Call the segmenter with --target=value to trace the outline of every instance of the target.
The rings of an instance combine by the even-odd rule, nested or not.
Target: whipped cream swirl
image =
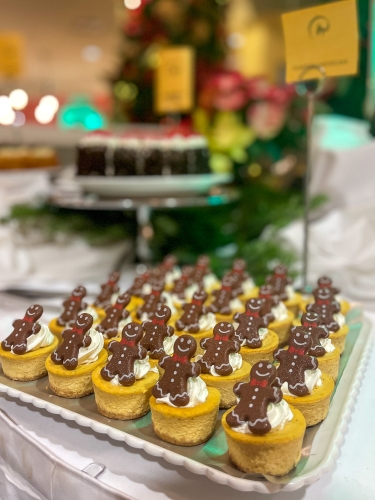
[[[87,306],[85,309],[80,311],[78,315],[85,313],[86,313],[90,314],[93,318],[93,319],[94,324],[99,318],[99,316],[96,309],[95,308],[91,306]]]
[[[282,302],[281,302],[276,306],[271,309],[271,311],[272,313],[275,318],[275,321],[282,321],[288,319],[288,311],[284,303]]]
[[[333,315],[334,320],[337,322],[341,329],[345,324],[345,317],[342,313],[338,313]]]
[[[229,307],[230,307],[232,312],[239,312],[243,310],[244,308],[242,301],[237,297],[236,297],[229,302]]]
[[[285,287],[285,291],[288,297],[288,300],[294,299],[296,294],[295,293],[294,289],[292,285],[286,285]]]
[[[214,313],[210,312],[206,314],[201,316],[198,321],[199,325],[200,332],[203,332],[208,331],[214,328],[217,322],[216,323],[216,318]]]
[[[284,399],[279,403],[270,403],[267,408],[267,417],[271,426],[270,433],[278,430],[282,430],[286,423],[293,419],[293,415],[288,404]],[[247,422],[245,422],[237,427],[232,427],[232,430],[239,433],[248,434],[253,434],[250,430]]]
[[[252,291],[255,287],[255,284],[252,278],[249,277],[241,283],[241,287],[244,295],[247,295],[252,292]]]
[[[135,379],[138,380],[143,378],[148,374],[146,373],[153,372],[158,373],[158,369],[156,367],[152,368],[149,362],[149,356],[147,355],[144,359],[140,360],[135,360],[134,365],[134,371]],[[118,375],[117,375],[110,381],[110,383],[115,386],[119,386],[122,384],[120,384]]]
[[[322,373],[318,367],[317,369],[313,370],[305,370],[304,375],[305,383],[308,389],[310,394],[311,394],[314,388],[322,385],[322,382],[321,377]],[[282,393],[294,397],[299,397],[292,394],[290,393],[288,387],[288,383],[284,382],[281,387]]]
[[[165,283],[167,286],[171,286],[173,285],[175,280],[179,279],[181,276],[181,271],[179,267],[178,266],[174,266],[172,270],[167,272],[165,275]]]
[[[27,338],[27,345],[26,352],[34,351],[40,348],[49,346],[53,343],[54,339],[54,335],[52,334],[47,326],[41,323],[36,323],[41,326],[40,332],[33,334]]]
[[[203,380],[199,377],[189,377],[187,383],[187,392],[189,396],[189,403],[183,408],[194,407],[203,403],[207,400],[208,394],[207,386]],[[172,407],[176,407],[171,400],[169,392],[167,395],[161,398],[157,398],[156,401],[158,403],[164,403]]]
[[[263,343],[263,341],[267,336],[269,332],[268,328],[259,328],[258,333],[260,339]],[[241,344],[241,346],[246,346],[246,339],[244,339]]]
[[[327,338],[322,338],[324,339],[320,339],[320,343],[327,353],[332,352],[335,350],[335,346],[332,344],[331,339]]]
[[[233,373],[237,370],[239,370],[242,366],[243,359],[240,353],[232,353],[230,354],[229,355],[229,363],[233,370],[232,374]],[[216,377],[220,377],[222,375],[220,375],[216,372],[215,367],[213,364],[210,369],[211,376],[212,375]],[[200,355],[197,355],[195,359],[197,361],[199,361],[204,356]]]
[[[98,360],[100,353],[104,346],[104,339],[102,334],[93,328],[91,328],[88,333],[91,338],[91,344],[87,347],[82,347],[79,349],[78,360],[78,365],[82,365],[92,363]]]

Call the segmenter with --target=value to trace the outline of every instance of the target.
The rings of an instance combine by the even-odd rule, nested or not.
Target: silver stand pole
[[[312,171],[312,130],[315,107],[315,102],[316,98],[320,93],[324,84],[325,72],[324,68],[319,66],[307,66],[301,73],[300,77],[302,81],[308,72],[317,71],[321,74],[321,79],[308,80],[298,83],[297,88],[297,92],[301,95],[306,97],[307,101],[307,137],[306,160],[306,167],[304,179],[304,206],[303,257],[302,280],[302,289],[305,291],[308,283],[308,264],[309,242],[309,220],[311,204],[310,201],[310,183]]]

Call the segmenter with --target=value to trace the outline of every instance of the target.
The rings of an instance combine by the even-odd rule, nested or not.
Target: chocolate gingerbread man
[[[166,356],[159,362],[159,366],[164,369],[164,374],[154,387],[152,393],[155,398],[160,398],[169,397],[172,404],[178,407],[188,406],[190,399],[187,388],[189,377],[198,377],[200,374],[200,367],[198,363],[191,362],[191,359],[194,355],[196,351],[196,341],[191,335],[182,335],[176,341],[174,345],[174,352],[173,356]]]
[[[224,315],[230,315],[232,312],[230,305],[231,300],[233,299],[232,280],[231,276],[227,275],[223,277],[221,287],[219,290],[214,290],[212,293],[214,300],[212,304],[208,308],[210,312],[223,314]]]
[[[203,338],[200,342],[201,347],[206,350],[203,356],[198,362],[201,367],[201,372],[209,374],[212,366],[219,376],[224,376],[229,375],[234,371],[229,361],[229,356],[230,354],[239,352],[241,345],[235,338],[235,331],[232,324],[225,322],[220,322],[215,326],[213,332],[215,337],[211,338]]]
[[[137,318],[142,319],[142,314],[146,313],[148,318],[152,318],[154,315],[156,310],[160,304],[164,303],[164,300],[161,295],[164,289],[164,283],[161,281],[157,281],[152,284],[152,289],[150,294],[144,295],[144,302],[137,311]]]
[[[202,315],[207,313],[207,308],[203,305],[207,298],[207,293],[202,289],[201,289],[194,293],[191,303],[187,303],[182,306],[184,312],[180,319],[176,321],[176,331],[188,331],[192,333],[196,333],[200,331],[199,324],[199,320]]]
[[[82,300],[86,295],[86,288],[82,286],[77,286],[73,291],[71,296],[62,303],[64,308],[63,312],[57,320],[57,324],[60,326],[70,326],[75,322],[80,311],[84,310],[88,305]]]
[[[331,297],[332,301],[334,299],[336,295],[340,293],[339,289],[333,286],[332,280],[329,277],[325,276],[321,276],[317,281],[318,288],[329,288],[331,291]]]
[[[250,382],[238,382],[234,387],[234,392],[239,399],[239,402],[231,412],[227,414],[226,421],[232,427],[238,427],[247,422],[250,431],[254,434],[259,435],[263,435],[267,433],[272,429],[267,414],[268,405],[271,403],[277,404],[281,402],[283,398],[282,391],[277,387],[272,387],[276,377],[276,369],[269,361],[260,361],[253,366],[250,372]]]
[[[13,322],[13,332],[0,344],[5,351],[12,351],[13,353],[18,355],[23,354],[27,351],[27,340],[31,335],[36,334],[40,331],[41,327],[37,322],[43,314],[43,310],[42,306],[35,304],[27,309],[23,319],[18,319]]]
[[[320,319],[318,314],[313,312],[308,312],[303,314],[301,320],[302,330],[310,335],[312,339],[312,345],[308,353],[309,354],[316,357],[320,357],[325,355],[326,351],[320,342],[320,339],[328,338],[329,334],[328,329],[324,325],[320,325]],[[292,332],[294,331],[292,328]]]
[[[108,338],[112,338],[118,336],[118,327],[119,323],[122,319],[126,319],[131,314],[124,308],[129,304],[131,297],[127,292],[118,297],[115,304],[112,306],[110,305],[106,307],[106,317],[102,321],[95,329],[104,335]]]
[[[262,285],[259,290],[259,296],[258,298],[262,300],[262,304],[263,304],[261,312],[261,316],[263,316],[268,323],[269,323],[275,320],[275,318],[271,310],[278,305],[280,301],[280,299],[278,296],[274,295],[274,291],[272,285]]]
[[[184,266],[183,268],[182,266],[181,274],[180,278],[179,278],[174,281],[174,285],[172,291],[171,289],[171,294],[176,295],[181,299],[185,299],[185,291],[192,283],[191,275],[193,271],[193,267],[191,266]]]
[[[111,359],[101,371],[101,375],[104,380],[110,381],[117,375],[120,384],[124,386],[130,386],[134,384],[135,380],[134,364],[136,360],[146,359],[147,353],[146,349],[139,344],[143,334],[142,327],[139,323],[131,322],[124,327],[122,331],[122,338],[120,342],[114,340],[110,343],[108,348],[112,355]]]
[[[151,276],[151,272],[152,271],[148,270],[147,271],[140,275],[135,278],[132,285],[127,291],[130,295],[141,298],[143,298],[143,288],[146,283],[150,280]]]
[[[249,274],[246,271],[246,262],[242,259],[236,259],[233,263],[231,271],[228,273],[232,279],[232,284],[233,296],[236,297],[243,293],[242,284],[245,280],[249,278]]]
[[[279,296],[280,300],[287,300],[288,296],[286,292],[286,286],[292,284],[292,279],[289,277],[287,275],[288,270],[286,266],[280,264],[280,265],[276,266],[274,270],[272,275],[266,277],[266,283],[272,286],[274,291],[275,295]]]
[[[203,286],[203,281],[205,276],[211,272],[211,270],[209,266],[210,262],[209,257],[205,255],[202,255],[198,257],[196,264],[192,273],[192,281],[199,284]]]
[[[97,297],[94,303],[96,307],[104,308],[106,306],[111,304],[111,299],[113,294],[119,293],[119,288],[117,284],[120,278],[120,273],[117,271],[113,271],[110,275],[107,282],[101,285],[101,293]]]
[[[149,352],[152,359],[161,359],[165,354],[163,342],[166,337],[171,337],[174,333],[174,328],[166,324],[171,316],[171,311],[169,307],[160,303],[151,321],[146,321],[141,324],[144,332],[144,336],[141,341],[141,345]]]
[[[313,293],[315,299],[315,303],[308,304],[306,308],[307,312],[313,312],[317,313],[320,317],[321,324],[327,327],[329,331],[336,332],[341,328],[334,318],[334,314],[339,313],[341,308],[339,303],[331,298],[331,289],[324,287],[326,288],[317,288]]]
[[[262,346],[262,342],[259,336],[259,328],[266,328],[268,324],[267,318],[261,316],[263,304],[262,299],[251,298],[253,299],[248,300],[246,304],[246,309],[245,313],[236,313],[233,318],[235,322],[239,324],[236,330],[235,335],[241,346],[242,344],[250,348],[258,348]]]
[[[291,333],[288,349],[279,349],[274,355],[275,360],[279,361],[280,363],[277,369],[277,376],[274,385],[279,388],[287,381],[289,392],[296,396],[304,396],[310,393],[305,383],[305,370],[314,370],[318,368],[318,363],[316,358],[307,354],[311,348],[312,342],[310,335],[303,331],[303,327]]]
[[[63,365],[68,370],[72,370],[76,368],[78,364],[78,357],[80,348],[89,346],[92,340],[88,333],[93,323],[93,319],[91,315],[87,313],[80,314],[75,322],[73,327],[65,330],[62,334],[63,339],[63,343],[51,354],[51,361],[58,365]]]

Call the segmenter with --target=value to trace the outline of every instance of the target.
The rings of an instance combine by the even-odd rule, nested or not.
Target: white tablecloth
[[[100,500],[129,498],[139,500],[229,500],[258,500],[268,498],[261,494],[240,492],[212,482],[205,477],[193,474],[183,468],[172,465],[159,458],[152,457],[143,452],[88,429],[12,398],[0,396],[0,409],[12,419],[16,426],[0,413],[0,498],[4,500],[29,500],[33,499],[50,500],[80,499]],[[373,500],[375,496],[375,484],[373,474],[375,463],[375,434],[373,430],[375,399],[373,384],[375,369],[375,354],[373,350],[336,466],[313,485],[294,492],[268,495],[269,499],[306,500]],[[80,471],[92,463],[104,464],[106,471],[97,479],[92,479]],[[371,320],[375,323],[375,314],[369,313]]]

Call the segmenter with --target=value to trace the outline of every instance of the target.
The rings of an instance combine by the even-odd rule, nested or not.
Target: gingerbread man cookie
[[[198,377],[200,374],[200,368],[199,364],[190,361],[194,355],[196,350],[196,341],[191,335],[182,335],[176,341],[174,345],[174,353],[172,357],[166,356],[159,362],[159,366],[164,369],[164,374],[154,387],[152,393],[155,398],[164,398],[169,396],[171,403],[178,407],[183,407],[188,405],[190,401],[190,397],[188,393],[188,379],[191,377]]]
[[[181,299],[185,299],[185,291],[192,283],[192,281],[191,276],[193,271],[193,267],[191,266],[184,266],[183,268],[182,266],[181,274],[180,278],[179,278],[174,281],[174,285],[172,291],[171,289],[171,294],[176,295]]]
[[[206,374],[210,373],[212,367],[214,367],[216,373],[220,376],[224,376],[229,375],[233,372],[233,368],[230,363],[229,355],[240,351],[240,343],[235,338],[235,332],[232,324],[225,322],[220,322],[215,326],[213,332],[215,337],[211,338],[203,338],[200,343],[201,347],[206,350],[203,356],[198,362],[201,367],[201,372]]]
[[[249,274],[246,271],[246,262],[242,259],[236,259],[233,263],[231,271],[228,273],[232,279],[232,284],[233,296],[236,297],[243,293],[242,284],[245,280],[249,278]]]
[[[41,327],[37,322],[43,314],[43,310],[42,306],[36,304],[28,308],[23,319],[18,319],[13,322],[13,332],[0,344],[5,351],[11,351],[15,354],[19,355],[25,353],[27,349],[27,340],[31,335],[36,334],[40,331]]]
[[[163,342],[166,337],[171,337],[174,333],[174,328],[166,324],[171,316],[171,311],[169,307],[159,303],[159,306],[155,312],[152,321],[146,321],[141,324],[144,332],[144,336],[141,341],[141,345],[149,352],[152,359],[161,359],[165,354]]]
[[[75,322],[80,311],[84,310],[88,305],[82,300],[86,295],[86,288],[82,286],[77,286],[73,291],[71,296],[62,303],[64,308],[63,312],[57,320],[57,324],[60,326],[70,326]]]
[[[263,305],[262,299],[251,298],[246,304],[246,309],[245,313],[236,313],[233,318],[235,322],[239,323],[235,333],[237,339],[240,343],[240,345],[244,345],[250,348],[258,348],[262,346],[262,342],[259,336],[259,329],[268,327],[268,323],[266,318],[261,316]]]
[[[157,281],[152,284],[152,289],[150,294],[144,295],[144,302],[137,311],[137,318],[142,319],[142,314],[146,314],[148,318],[152,318],[154,315],[157,309],[160,304],[164,303],[164,299],[161,295],[164,289],[164,283],[161,281]]]
[[[231,276],[227,275],[223,277],[221,288],[212,292],[214,299],[213,303],[208,308],[210,312],[217,313],[225,315],[230,315],[232,312],[230,305],[231,300],[233,299],[232,280]]]
[[[210,262],[209,257],[205,255],[202,255],[198,257],[196,264],[192,273],[192,281],[201,285],[202,287],[204,278],[206,275],[211,273],[211,270],[209,266]]]
[[[145,359],[147,355],[146,349],[139,344],[143,334],[142,328],[140,324],[132,322],[123,327],[121,342],[113,341],[109,344],[109,351],[113,354],[110,360],[107,364],[101,371],[102,378],[107,381],[111,381],[117,375],[120,384],[124,386],[130,386],[134,384],[135,380],[135,374],[134,365],[135,361]]]
[[[90,336],[86,334],[90,331],[93,323],[93,319],[91,315],[87,313],[79,315],[74,324],[73,328],[67,329],[62,333],[63,343],[52,353],[51,358],[52,362],[58,365],[62,364],[66,369],[71,370],[75,369],[78,365],[78,357],[80,348],[89,346],[92,340]]]
[[[106,306],[111,304],[111,299],[113,294],[119,293],[119,288],[117,284],[120,278],[120,273],[117,271],[111,273],[109,277],[107,282],[101,285],[101,293],[97,297],[94,303],[96,307],[104,308]]]
[[[146,283],[150,280],[151,276],[151,271],[147,270],[146,272],[140,275],[135,278],[132,285],[127,291],[130,295],[141,298],[143,298],[143,288]]]
[[[287,275],[288,270],[286,266],[280,264],[280,265],[276,266],[274,270],[272,275],[266,277],[266,283],[272,286],[274,291],[274,294],[278,296],[282,300],[287,300],[288,296],[286,292],[286,286],[292,284],[292,279],[289,277]]]
[[[120,320],[128,318],[130,313],[124,308],[130,303],[131,296],[126,292],[118,297],[114,306],[106,306],[106,316],[100,324],[96,328],[97,332],[98,331],[108,338],[112,338],[118,336],[118,327]]]
[[[317,281],[318,288],[329,288],[331,291],[331,297],[332,301],[334,299],[336,295],[340,293],[339,289],[333,286],[332,280],[329,277],[325,276],[321,276]]]
[[[303,314],[301,319],[302,327],[303,331],[307,333],[311,336],[312,340],[312,345],[308,353],[313,356],[318,357],[324,356],[326,352],[325,348],[321,344],[319,339],[328,338],[329,334],[328,329],[324,325],[320,325],[320,319],[318,314],[313,312],[308,312]],[[294,331],[292,328],[292,332]]]
[[[207,295],[203,288],[194,293],[191,303],[184,304],[182,308],[184,312],[181,318],[176,321],[176,331],[188,331],[192,333],[198,333],[200,330],[199,324],[199,320],[202,315],[207,313],[207,308],[203,304],[207,299]]]
[[[340,312],[341,307],[337,301],[331,299],[331,290],[328,288],[317,288],[313,294],[315,299],[315,303],[308,304],[306,308],[307,312],[313,312],[317,313],[320,317],[321,324],[327,327],[329,331],[335,332],[339,330],[340,328],[339,324],[335,321],[334,315]]]
[[[267,414],[268,405],[271,403],[277,404],[281,402],[283,398],[282,391],[276,387],[272,387],[276,377],[276,368],[270,363],[266,361],[260,361],[253,366],[250,373],[250,382],[238,382],[234,387],[234,392],[239,399],[239,402],[233,410],[227,415],[226,420],[231,427],[238,427],[247,422],[250,431],[254,434],[259,435],[263,435],[267,433],[272,429]]]
[[[305,370],[314,370],[318,368],[318,363],[316,358],[307,354],[311,348],[312,342],[310,335],[303,331],[303,328],[298,328],[291,333],[288,349],[280,349],[274,354],[274,358],[281,363],[277,369],[277,376],[274,385],[280,388],[286,381],[290,393],[296,396],[304,396],[309,394],[309,390],[305,383]]]
[[[279,297],[274,295],[273,287],[270,285],[262,285],[259,290],[259,299],[261,299],[263,304],[261,314],[265,319],[269,323],[275,320],[275,318],[271,310],[278,305],[280,301]]]

